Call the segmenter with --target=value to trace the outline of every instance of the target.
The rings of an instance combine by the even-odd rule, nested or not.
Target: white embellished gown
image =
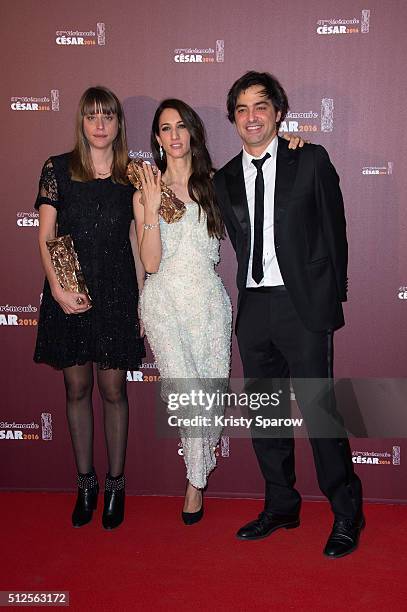
[[[168,224],[160,217],[160,227],[162,247],[162,256],[159,270],[147,278],[140,299],[140,312],[148,340],[155,357],[165,391],[162,395],[168,397],[169,392],[185,392],[198,387],[205,391],[226,390],[230,366],[231,330],[232,315],[230,299],[219,277],[213,269],[219,260],[219,240],[208,236],[205,212],[198,218],[199,207],[195,202],[186,204],[186,212],[179,222]],[[223,410],[219,405],[211,411],[212,425],[192,428],[180,427],[180,434],[188,479],[196,488],[205,488],[209,474],[216,465],[215,449],[222,428],[214,425],[214,416]],[[200,414],[208,414],[203,409]]]

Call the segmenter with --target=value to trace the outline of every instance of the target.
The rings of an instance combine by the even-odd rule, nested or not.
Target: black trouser
[[[355,519],[361,514],[362,494],[361,482],[354,472],[349,442],[341,425],[341,419],[336,410],[333,390],[317,401],[310,399],[318,396],[318,380],[326,385],[332,377],[332,332],[310,332],[299,318],[286,289],[281,287],[245,290],[241,299],[237,329],[237,335],[245,378],[261,381],[273,379],[278,387],[285,387],[286,404],[279,407],[281,417],[287,415],[289,399],[287,392],[288,378],[291,377],[298,405],[308,429],[320,489],[329,500],[334,514],[339,517]],[[259,437],[252,431],[254,448],[261,470],[266,482],[265,497],[265,509],[278,514],[298,514],[302,498],[295,487],[294,439],[291,435],[287,437]],[[337,425],[331,430],[340,432],[338,436],[319,438],[312,435],[328,416]]]

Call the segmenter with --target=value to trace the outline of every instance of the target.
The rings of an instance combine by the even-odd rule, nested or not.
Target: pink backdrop
[[[0,440],[1,489],[68,489],[74,486],[74,469],[64,411],[64,392],[61,374],[48,367],[34,365],[32,357],[43,277],[37,250],[38,219],[33,207],[41,165],[47,157],[72,148],[75,107],[82,92],[91,85],[103,84],[114,90],[125,104],[131,155],[149,156],[149,132],[153,112],[160,98],[178,96],[194,106],[205,121],[215,166],[220,166],[239,150],[239,141],[225,115],[225,98],[229,85],[247,69],[270,70],[281,80],[289,95],[291,113],[284,127],[326,147],[340,175],[347,213],[350,249],[349,300],[345,307],[347,326],[336,335],[336,375],[342,377],[405,377],[406,371],[407,213],[403,201],[407,180],[402,161],[407,155],[402,121],[407,80],[404,63],[407,8],[402,0],[389,3],[322,0],[305,3],[299,0],[288,0],[279,6],[266,0],[237,1],[157,0],[152,4],[101,0],[95,3],[23,0],[3,6],[2,58],[7,71],[2,88],[2,161],[1,252],[2,282],[0,298],[1,377]],[[150,352],[141,373],[130,373],[131,426],[127,462],[128,491],[155,494],[181,494],[184,489],[184,467],[176,440],[158,440],[154,433],[153,388],[157,374]],[[352,440],[356,468],[363,480],[365,496],[370,499],[407,501],[406,441],[393,439]],[[263,486],[249,440],[222,440],[218,468],[211,479],[208,493],[227,496],[261,496]],[[299,440],[297,454],[298,486],[305,496],[319,496],[308,442]],[[229,243],[223,243],[220,272],[235,304],[235,261]],[[99,400],[96,394],[96,465],[101,473],[106,469]],[[241,366],[235,341],[233,347],[233,375],[241,375]],[[377,461],[362,464],[363,457],[376,457]]]

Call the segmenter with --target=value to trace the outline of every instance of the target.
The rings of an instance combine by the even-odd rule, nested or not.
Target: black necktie
[[[268,152],[262,159],[252,159],[252,162],[257,170],[257,174],[255,182],[255,200],[254,223],[254,241],[252,267],[252,277],[256,283],[260,283],[264,276],[263,265],[263,235],[264,213],[264,181],[262,167],[265,161],[271,156]]]

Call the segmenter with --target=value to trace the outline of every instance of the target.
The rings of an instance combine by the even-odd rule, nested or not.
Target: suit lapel
[[[295,180],[298,166],[298,149],[294,150],[288,149],[288,142],[278,136],[278,145],[276,165],[276,174],[274,204],[274,210],[275,220],[278,221],[288,203]],[[239,222],[244,234],[247,238],[247,244],[250,251],[250,222],[242,162],[242,151],[231,161],[225,173],[225,178],[232,208]]]
[[[225,175],[226,183],[230,198],[232,208],[243,230],[244,234],[248,233],[250,222],[244,177],[242,162],[242,152],[233,159]]]
[[[298,165],[298,149],[292,150],[288,149],[288,142],[278,136],[278,145],[276,165],[276,176],[275,187],[274,206],[275,220],[278,220],[279,216],[284,210],[288,203],[296,177]]]

